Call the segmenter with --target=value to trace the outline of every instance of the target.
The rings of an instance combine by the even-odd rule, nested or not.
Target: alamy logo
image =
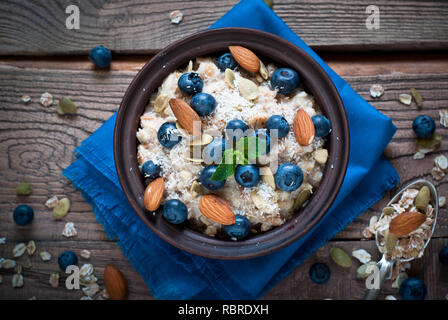
[[[366,274],[370,274],[367,278],[365,284],[366,282],[366,288],[370,290],[371,289],[380,289],[380,274],[379,269],[377,265],[368,265],[366,268]]]
[[[370,15],[366,18],[365,24],[367,29],[369,30],[376,29],[380,29],[380,11],[378,6],[372,5],[370,5],[366,7],[365,13]]]
[[[66,288],[70,290],[76,289],[76,290],[80,289],[80,285],[79,268],[75,265],[71,265],[66,268],[65,273],[70,274],[67,278],[65,282]]]
[[[66,14],[70,14],[69,15],[66,19],[66,28],[70,30],[75,29],[77,30],[80,29],[80,11],[78,6],[74,5],[70,5],[66,7]]]

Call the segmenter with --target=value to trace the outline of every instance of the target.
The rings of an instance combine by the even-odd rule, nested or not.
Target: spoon
[[[403,192],[410,188],[419,189],[424,186],[428,187],[430,191],[430,203],[433,207],[434,211],[433,212],[433,222],[431,231],[431,235],[426,241],[421,251],[423,252],[428,244],[433,234],[436,223],[438,212],[439,207],[437,190],[433,184],[427,180],[421,179],[413,182],[409,184],[403,188],[390,200],[386,206],[387,207],[392,206],[390,205],[399,201]],[[395,263],[402,263],[409,262],[415,259],[414,257],[409,258],[405,259],[398,259],[392,260],[389,255],[385,252],[380,260],[377,264],[379,271],[379,289],[368,289],[368,290],[364,298],[366,300],[375,300],[380,291],[385,279],[389,279],[392,277],[392,273],[393,267]],[[379,233],[377,230],[375,237],[376,244],[378,249],[380,247],[378,238]],[[383,212],[379,219],[380,220],[383,216]]]

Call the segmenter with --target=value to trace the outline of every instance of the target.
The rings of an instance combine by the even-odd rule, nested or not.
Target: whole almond
[[[164,191],[164,181],[162,177],[159,177],[149,183],[145,190],[144,197],[144,205],[146,209],[150,211],[154,211],[158,209],[161,203],[163,197]]]
[[[391,220],[389,227],[389,231],[398,237],[405,236],[418,228],[426,219],[426,215],[418,212],[405,212],[400,214]]]
[[[120,270],[111,264],[106,264],[104,271],[104,283],[106,287],[108,293],[111,300],[123,300],[127,297],[128,289],[127,282]]]
[[[192,135],[196,135],[200,134],[200,130],[196,130],[199,132],[194,132],[194,128],[195,124],[200,126],[201,120],[199,116],[194,109],[190,106],[184,101],[180,99],[170,99],[169,102],[171,108],[180,125]]]
[[[250,50],[246,48],[239,46],[229,46],[229,49],[231,53],[234,58],[239,64],[241,67],[248,71],[253,72],[258,72],[260,68],[260,61],[258,57]]]
[[[215,195],[209,194],[202,196],[199,202],[199,208],[202,214],[209,219],[223,225],[231,225],[235,223],[235,216],[231,208],[227,202],[223,199]]]
[[[305,146],[309,145],[313,141],[315,134],[315,130],[314,125],[311,118],[305,110],[299,109],[296,114],[293,121],[293,129],[295,137],[297,141],[300,145]]]

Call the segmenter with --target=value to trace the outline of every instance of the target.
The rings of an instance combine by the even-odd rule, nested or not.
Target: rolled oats
[[[439,207],[444,207],[446,203],[446,197],[442,196],[440,197],[439,198]]]
[[[50,261],[52,256],[51,255],[49,252],[45,251],[39,253],[40,258],[44,261]]]
[[[30,256],[34,254],[36,250],[36,246],[34,241],[32,239],[31,242],[30,240],[26,246],[26,250],[28,255]]]
[[[60,276],[59,273],[54,273],[50,274],[49,282],[51,286],[51,287],[56,288],[59,286],[59,280]]]
[[[20,274],[14,274],[12,278],[12,287],[15,288],[19,288],[23,287],[24,283],[24,280],[22,275]]]
[[[408,94],[400,94],[399,97],[399,101],[404,104],[406,105],[410,105],[412,101],[412,96]]]
[[[98,284],[96,283],[91,283],[82,289],[84,295],[92,297],[93,296],[98,292],[99,292],[100,288]]]
[[[58,197],[56,196],[54,196],[50,198],[45,202],[45,206],[50,209],[52,209],[56,206],[58,202]]]
[[[6,237],[1,237],[0,240],[0,245],[2,245],[6,244]]]
[[[179,10],[173,10],[169,15],[170,20],[172,24],[180,24],[183,19],[183,13]]]
[[[2,268],[5,269],[11,269],[15,268],[17,264],[15,260],[9,259],[4,259],[2,263]]]
[[[441,126],[446,127],[444,128],[448,127],[448,111],[446,110],[439,110],[440,122]]]
[[[433,167],[431,171],[432,176],[434,179],[434,180],[438,181],[442,180],[445,176],[447,174],[437,167]]]
[[[73,237],[77,235],[77,231],[73,222],[67,222],[62,232],[62,235],[68,238]]]
[[[53,97],[50,93],[46,92],[42,94],[40,98],[40,102],[42,105],[46,107],[50,107],[53,103]]]
[[[373,84],[375,85],[372,85],[369,91],[372,98],[378,98],[382,96],[384,92],[384,89],[382,85],[378,84]]]
[[[85,259],[90,259],[91,255],[91,252],[88,250],[85,249],[81,251],[80,256]]]
[[[21,98],[21,101],[26,104],[30,103],[31,101],[31,97],[27,95],[23,95]]]
[[[18,243],[13,249],[12,253],[15,258],[21,257],[25,252],[26,251],[26,247],[25,243]]]
[[[366,250],[362,249],[360,249],[352,251],[352,256],[357,259],[362,263],[365,264],[371,261],[371,256]]]
[[[448,169],[448,160],[445,155],[440,155],[436,157],[435,156],[434,162],[435,164],[440,170],[445,171]]]

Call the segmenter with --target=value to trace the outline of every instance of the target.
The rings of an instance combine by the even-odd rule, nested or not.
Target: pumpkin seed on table
[[[398,238],[388,230],[386,230],[385,235],[385,243],[386,253],[390,255],[393,251],[395,248]]]
[[[30,184],[26,182],[20,182],[16,188],[16,193],[19,195],[30,195],[32,191],[32,188]]]
[[[70,200],[67,198],[63,198],[59,200],[58,201],[56,205],[53,209],[53,215],[54,219],[60,219],[67,215],[68,212],[70,208]]]
[[[416,102],[417,107],[420,109],[422,106],[423,100],[421,95],[417,89],[413,88],[410,89],[412,96]]]
[[[248,100],[253,100],[257,98],[259,94],[258,86],[253,82],[247,79],[243,78],[239,80],[238,84],[238,88],[240,92],[241,96]]]
[[[69,114],[76,114],[77,112],[77,107],[76,105],[71,99],[64,97],[59,102],[56,109],[58,113],[58,114],[62,115]]]
[[[346,268],[347,268],[351,267],[352,263],[352,261],[349,255],[342,249],[337,247],[333,247],[330,251],[330,255],[334,262],[340,266]]]
[[[436,146],[440,144],[442,140],[442,138],[438,133],[434,133],[430,138],[425,139],[421,138],[417,138],[417,145],[421,148],[431,148]]]

